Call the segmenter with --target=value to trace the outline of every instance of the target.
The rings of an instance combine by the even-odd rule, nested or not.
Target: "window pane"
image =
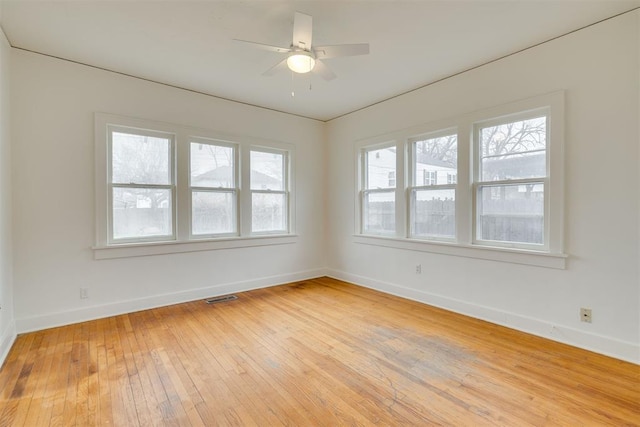
[[[438,237],[455,238],[455,189],[448,189],[446,190],[414,190],[412,223],[412,232],[413,236],[424,237]]]
[[[376,189],[395,188],[396,184],[395,176],[396,170],[396,147],[388,147],[376,150],[366,151],[366,189]]]
[[[112,132],[112,183],[125,183],[166,185],[171,183],[170,151],[171,139],[122,133],[118,132]]]
[[[253,190],[267,190],[281,191],[285,190],[284,175],[284,154],[280,153],[276,153],[255,151],[251,151],[250,156],[250,167],[251,174],[250,178],[251,182],[250,188]]]
[[[457,135],[450,135],[441,137],[432,138],[415,142],[414,186],[419,186],[454,184],[457,176]]]
[[[113,188],[113,239],[138,238],[157,236],[172,236],[172,208],[171,191],[167,189],[117,188]]]
[[[198,143],[191,143],[190,156],[190,169],[191,185],[196,187],[231,188],[235,188],[234,157],[234,149],[229,147]]]
[[[488,181],[542,177],[546,176],[546,116],[532,119],[518,121],[495,126],[481,128],[480,133],[481,181]]]
[[[484,186],[479,189],[478,216],[479,214],[478,238],[484,240],[538,244],[544,244],[544,183],[529,183],[518,185]]]
[[[363,218],[363,228],[364,232],[389,234],[390,233],[395,233],[395,191],[390,191],[381,193],[365,193],[363,204],[364,213]]]
[[[252,232],[282,231],[287,231],[287,211],[286,194],[252,193]]]
[[[236,219],[234,207],[235,203],[234,193],[230,192],[204,192],[194,191],[192,194],[192,235],[199,235],[231,233],[236,232]]]

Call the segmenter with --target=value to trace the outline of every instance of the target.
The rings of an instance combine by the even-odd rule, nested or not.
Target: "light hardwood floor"
[[[570,425],[640,425],[640,366],[634,365],[328,278],[323,278],[238,294],[239,300],[213,305],[198,301],[108,318],[19,336],[0,372],[0,426],[189,425],[331,426],[336,425]]]

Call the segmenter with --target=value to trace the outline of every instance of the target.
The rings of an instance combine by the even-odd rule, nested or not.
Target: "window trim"
[[[568,255],[563,252],[564,244],[564,138],[565,92],[561,90],[468,113],[455,117],[399,130],[374,137],[357,140],[354,144],[356,173],[355,188],[355,220],[354,243],[380,246],[422,252],[427,252],[551,268],[565,269]],[[489,242],[482,244],[474,243],[475,230],[474,219],[476,195],[473,186],[473,174],[476,170],[473,164],[474,125],[502,119],[506,117],[539,111],[548,107],[547,137],[550,142],[547,147],[547,179],[553,180],[547,186],[549,195],[545,215],[549,222],[546,228],[548,246],[546,250],[494,245]],[[396,188],[402,197],[396,200],[396,210],[403,215],[407,222],[398,224],[394,236],[365,234],[362,229],[362,201],[361,196],[363,167],[361,157],[364,149],[392,141],[396,144],[398,153],[405,153],[399,163],[410,165],[411,147],[410,141],[454,127],[458,128],[458,161],[456,199],[456,228],[457,240],[453,242],[412,238],[408,233],[410,193],[409,186],[403,183]],[[403,170],[401,178],[408,179]]]
[[[548,109],[547,124],[547,172],[548,198],[546,198],[545,214],[548,220],[548,226],[545,231],[548,245],[545,249],[537,252],[552,254],[563,254],[564,245],[564,158],[565,94],[564,89],[550,93],[483,110],[470,115],[474,123],[491,123],[489,119],[498,121],[503,118],[518,115],[523,118],[529,112],[534,116],[541,110]]]
[[[237,248],[297,243],[298,237],[295,232],[295,145],[290,143],[246,136],[229,135],[210,130],[125,116],[96,112],[94,115],[95,167],[95,242],[93,247],[94,259],[105,259]],[[147,241],[138,240],[120,243],[109,242],[109,210],[108,195],[109,157],[109,125],[117,127],[170,134],[175,135],[174,146],[174,175],[175,193],[173,198],[176,206],[174,213],[174,229],[175,239]],[[189,144],[195,140],[207,140],[236,145],[237,151],[236,161],[238,165],[236,169],[238,198],[237,221],[237,235],[219,235],[194,238],[191,234],[190,174],[189,167],[190,161]],[[245,226],[247,218],[251,220],[251,205],[246,203],[247,197],[251,192],[245,190],[249,182],[248,154],[252,147],[258,147],[286,152],[288,163],[287,173],[289,187],[287,212],[288,218],[287,231],[267,234],[249,234],[250,227]]]
[[[353,243],[358,244],[390,248],[415,252],[423,252],[474,259],[502,262],[557,269],[565,269],[568,255],[563,253],[550,253],[498,247],[484,246],[429,240],[391,237],[387,236],[354,234]]]

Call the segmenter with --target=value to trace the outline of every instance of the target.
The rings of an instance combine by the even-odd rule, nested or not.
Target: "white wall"
[[[12,60],[12,111],[14,186],[14,268],[16,324],[19,332],[149,307],[291,281],[321,275],[325,264],[323,256],[323,160],[324,156],[323,123],[226,101],[14,49]],[[94,243],[94,115],[96,111],[204,128],[227,134],[275,140],[295,145],[296,213],[296,231],[299,236],[295,244],[94,261],[91,247]],[[89,299],[80,300],[80,287],[88,287]]]
[[[284,282],[322,274],[327,265],[334,276],[636,362],[640,361],[640,279],[638,270],[640,225],[639,127],[640,13],[637,11],[325,124],[230,102],[8,48],[6,40],[0,40],[0,338],[10,344],[17,328],[19,332],[154,306]],[[354,141],[557,90],[566,89],[566,251],[570,256],[566,271],[354,244]],[[94,261],[91,247],[94,243],[94,161],[93,113],[97,111],[200,127],[231,134],[278,140],[296,145],[298,243],[290,245]],[[11,69],[11,144],[9,148],[7,95],[9,60]],[[593,324],[578,322],[578,309],[582,306],[593,308]],[[89,300],[79,300],[79,287],[89,287]],[[415,264],[422,264],[422,275],[415,275]]]
[[[638,214],[639,175],[638,171],[639,67],[638,10],[410,93],[328,123],[328,192],[332,195],[328,208],[328,264],[331,275],[385,291],[401,295],[625,359],[640,362],[640,320]],[[354,141],[383,134],[554,91],[566,89],[565,187],[565,250],[570,256],[565,270],[560,270],[358,244],[353,240],[355,192]],[[593,308],[593,324],[579,322],[579,307]],[[415,274],[416,264],[422,264],[422,275]]]
[[[10,97],[10,47],[4,34],[0,29],[0,364],[1,364],[9,350],[16,336],[16,332],[14,320],[13,301],[12,245],[12,227],[11,223],[12,207],[11,174],[10,120],[10,109],[9,105]]]

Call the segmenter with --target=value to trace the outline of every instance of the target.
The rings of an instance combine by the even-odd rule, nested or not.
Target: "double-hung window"
[[[107,128],[109,157],[108,176],[109,219],[108,217],[109,243],[115,243],[167,240],[175,239],[175,138],[174,134],[113,126]]]
[[[455,207],[456,195],[456,183],[449,178],[457,175],[457,134],[452,130],[410,140],[411,177],[410,198],[410,236],[418,238],[441,239],[450,240],[456,238],[456,211]]]
[[[563,151],[564,93],[559,91],[430,123],[360,141],[355,145],[360,172],[357,183],[359,202],[356,208],[356,242],[423,251],[560,268],[564,268],[563,240],[564,156]],[[395,142],[379,144],[383,140]]]
[[[230,235],[238,235],[238,188],[237,147],[232,144],[202,139],[191,138],[190,145],[190,185],[191,207],[191,236],[208,237]]]
[[[295,187],[294,172],[295,146],[289,143],[226,135],[204,129],[100,113],[95,114],[95,143],[96,244],[93,249],[96,259],[128,257],[291,243],[295,243]]]
[[[284,151],[261,148],[255,148],[250,151],[250,183],[251,205],[251,233],[287,233],[289,226],[288,222],[289,200],[289,180],[288,153]]]
[[[371,148],[365,148],[362,152],[362,185],[361,199],[362,209],[362,233],[369,234],[383,234],[392,235],[396,233],[396,153],[396,145],[392,144]],[[394,179],[389,178],[393,175]]]
[[[541,110],[519,115],[476,123],[474,127],[476,150],[474,170],[475,216],[475,241],[479,243],[528,248],[543,248],[547,242],[546,229],[548,199],[546,195],[548,184],[547,138],[548,114],[546,110]]]

